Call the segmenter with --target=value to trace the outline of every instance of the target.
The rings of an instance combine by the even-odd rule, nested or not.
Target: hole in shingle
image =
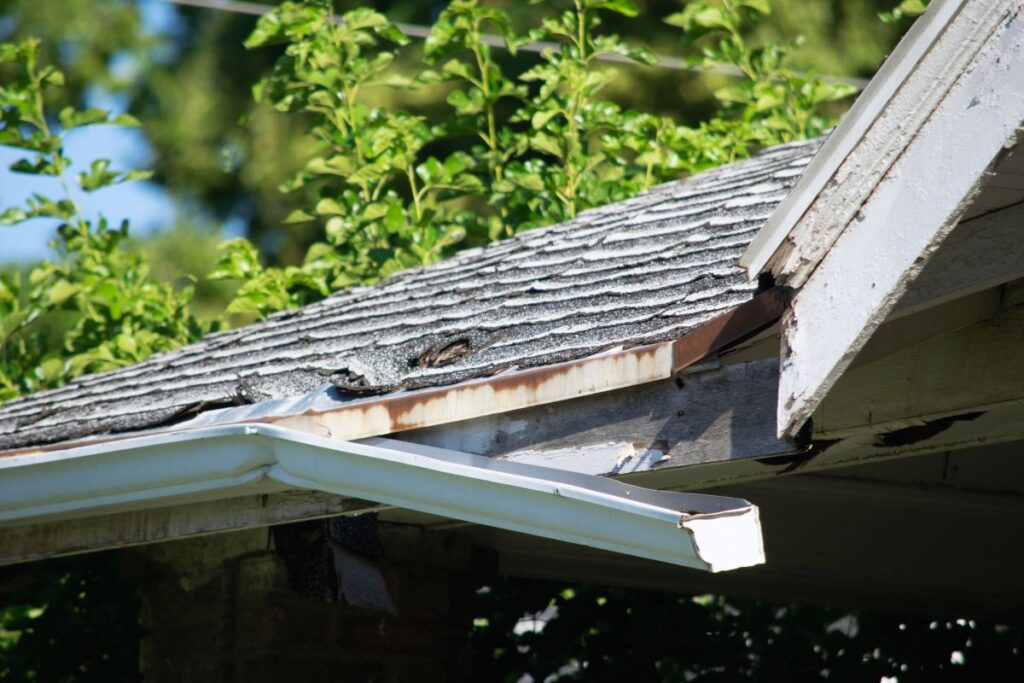
[[[365,375],[359,373],[347,367],[332,372],[330,378],[331,382],[337,387],[352,391],[364,391],[371,385]]]
[[[441,367],[453,363],[468,354],[471,349],[471,341],[467,338],[461,338],[435,345],[428,349],[417,357],[411,365],[421,368],[434,367]]]

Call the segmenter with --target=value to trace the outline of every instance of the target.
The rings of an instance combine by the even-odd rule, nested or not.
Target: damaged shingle
[[[432,347],[417,357],[415,365],[420,368],[439,367],[450,365],[470,352],[471,344],[469,338],[458,338],[439,347]]]
[[[351,289],[300,309],[284,312],[247,327],[213,334],[196,344],[155,356],[134,366],[80,378],[65,387],[20,398],[0,406],[0,450],[153,427],[197,407],[264,401],[301,395],[328,382],[343,392],[372,393],[455,383],[516,368],[527,368],[583,357],[615,346],[675,339],[705,321],[749,299],[756,290],[736,261],[810,160],[820,141],[774,147],[756,158],[662,185],[632,199],[582,213],[570,222],[526,232],[487,247],[465,251],[444,262],[399,273],[377,286]]]

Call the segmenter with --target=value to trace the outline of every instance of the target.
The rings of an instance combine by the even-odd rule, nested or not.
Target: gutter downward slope
[[[266,424],[238,424],[158,435],[0,459],[0,526],[16,526],[70,516],[74,517],[247,494],[255,490],[310,489],[378,502],[421,512],[713,572],[764,563],[758,509],[745,500],[700,494],[654,491],[599,477],[522,464],[382,438],[358,442],[338,441]]]

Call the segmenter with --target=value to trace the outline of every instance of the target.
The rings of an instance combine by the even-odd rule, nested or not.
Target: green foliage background
[[[83,373],[115,368],[191,341],[210,331],[319,299],[338,288],[374,282],[402,268],[430,264],[462,249],[566,218],[673,178],[751,154],[763,146],[821,134],[853,90],[813,75],[815,69],[866,76],[921,4],[915,0],[893,8],[866,0],[811,3],[757,0],[693,0],[687,3],[569,0],[534,8],[521,3],[390,3],[387,15],[355,6],[335,25],[326,0],[284,4],[261,20],[187,9],[170,35],[148,35],[135,4],[121,0],[85,5],[74,0],[10,0],[0,12],[0,142],[25,152],[15,171],[59,178],[64,196],[30,198],[0,215],[10,225],[38,215],[61,220],[52,261],[0,273],[0,400],[62,383]],[[1020,629],[965,620],[936,622],[744,601],[504,580],[482,592],[473,632],[481,680],[517,680],[522,673],[571,680],[732,680],[770,677],[858,679],[863,674],[954,680],[1002,665],[1019,667]],[[40,565],[31,580],[16,569],[0,574],[0,680],[129,680],[136,675],[138,600],[118,572],[116,552]],[[69,179],[63,135],[79,126],[136,124],[141,119],[155,152],[154,177],[174,194],[182,211],[171,230],[139,244],[100,217],[84,216],[75,196],[148,175],[94,160],[89,171]],[[652,50],[688,55],[695,65],[739,70],[739,78],[656,69]],[[89,106],[91,88],[124,95],[131,113],[115,117]],[[218,232],[202,227],[234,217],[248,224],[248,237],[221,244]],[[413,44],[390,22],[396,19],[432,24],[430,38]],[[515,633],[523,613],[557,614],[541,632]],[[480,43],[482,33],[502,35],[507,51]],[[538,39],[559,46],[539,54],[520,49]],[[630,64],[610,66],[596,58],[601,53],[625,57]],[[949,660],[952,652],[966,653],[965,665]],[[778,36],[806,36],[786,44]]]

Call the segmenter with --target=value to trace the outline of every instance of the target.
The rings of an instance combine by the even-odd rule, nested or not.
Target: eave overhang
[[[99,435],[57,443],[0,451],[0,461],[20,455],[112,443],[123,440],[205,428],[254,423],[273,425],[343,441],[351,441],[547,405],[672,378],[720,351],[754,335],[777,322],[787,306],[789,291],[781,286],[762,291],[748,301],[712,317],[675,340],[612,349],[583,358],[540,367],[519,369],[450,385],[340,399],[330,386],[301,396],[203,412],[191,419],[151,430]]]
[[[896,95],[965,5],[968,0],[933,0],[926,11],[913,25],[859,95],[840,123],[824,142],[793,189],[784,198],[752,241],[740,259],[740,265],[746,268],[751,279],[768,270],[791,285],[798,287],[838,236],[838,225],[830,232],[815,234],[814,244],[796,234],[808,211],[830,184],[834,184],[841,167],[890,104]],[[938,98],[958,74],[950,67],[935,83],[936,87],[927,95]],[[900,120],[901,135],[892,137],[894,144],[905,143],[910,131],[905,127],[911,120]],[[893,156],[877,154],[878,163],[892,163]],[[918,93],[917,104],[926,96]]]

